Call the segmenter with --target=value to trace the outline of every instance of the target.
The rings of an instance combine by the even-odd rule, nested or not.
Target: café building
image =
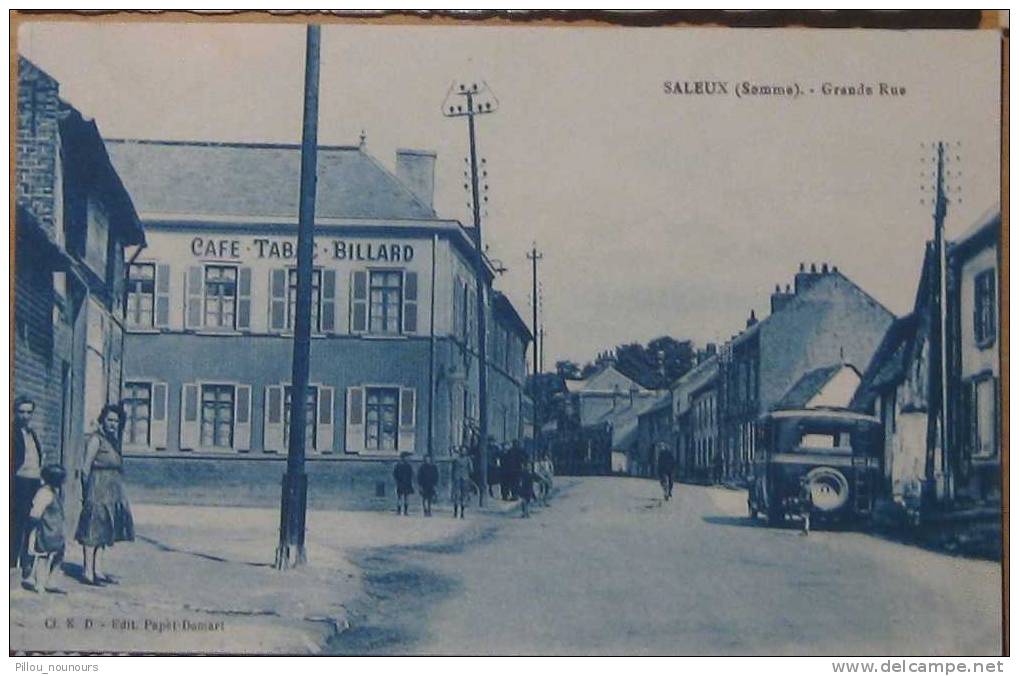
[[[282,473],[292,421],[290,380],[296,293],[296,240],[300,146],[293,145],[110,140],[109,153],[135,203],[147,234],[147,246],[134,252],[129,264],[123,394],[126,413],[124,444],[143,490],[187,495],[186,488],[218,481],[227,486],[221,493],[240,499],[246,491],[278,497],[278,481],[267,480]],[[393,172],[369,155],[363,143],[359,146],[322,146],[319,150],[313,282],[311,362],[305,424],[312,503],[316,502],[316,480],[356,499],[388,494],[392,461],[402,452],[446,458],[478,416],[478,350],[472,235],[460,222],[438,217],[432,205],[435,153],[399,150]],[[488,321],[489,429],[497,443],[508,443],[524,435],[523,394],[529,329],[508,299],[492,287],[494,272],[486,260],[485,274]]]

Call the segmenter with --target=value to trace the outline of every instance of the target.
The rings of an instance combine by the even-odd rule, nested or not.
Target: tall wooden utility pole
[[[532,327],[533,351],[532,355],[533,369],[533,374],[536,380],[540,373],[539,350],[539,335],[538,312],[539,303],[538,298],[538,261],[542,259],[543,255],[537,250],[536,243],[532,243],[532,249],[527,255],[528,260],[532,261]]]
[[[452,87],[443,107],[443,114],[448,117],[467,117],[468,123],[473,220],[473,234],[475,255],[476,307],[479,365],[479,391],[478,395],[479,409],[479,473],[480,477],[479,504],[484,505],[487,490],[488,430],[487,345],[486,322],[486,290],[481,217],[479,198],[479,183],[475,125],[476,115],[494,113],[498,106],[498,102],[484,83],[480,86],[475,83],[470,85],[462,84]],[[462,97],[464,104],[457,103],[455,97]]]
[[[305,86],[302,139],[297,257],[297,299],[295,315],[293,359],[290,395],[290,417],[287,468],[282,485],[280,536],[275,565],[278,570],[296,567],[306,562],[305,539],[305,522],[307,502],[307,476],[305,472],[305,454],[307,409],[306,394],[308,390],[310,346],[315,204],[317,176],[317,146],[319,78],[320,26],[310,24],[307,28]]]
[[[536,248],[536,243],[532,243],[532,249],[526,256],[532,263],[532,367],[533,373],[532,390],[532,415],[534,428],[533,435],[535,441],[540,440],[541,423],[539,412],[539,378],[541,371],[539,348],[539,335],[538,312],[539,305],[538,294],[538,261],[544,257]]]
[[[933,207],[934,235],[938,285],[937,292],[936,364],[938,376],[936,382],[931,384],[933,403],[937,403],[937,433],[936,442],[941,452],[935,456],[928,454],[928,477],[933,479],[937,497],[952,500],[954,495],[952,468],[948,455],[950,440],[948,431],[949,381],[947,284],[947,244],[944,224],[948,205],[952,200],[950,193],[956,193],[955,200],[959,200],[960,185],[950,185],[953,174],[946,166],[952,162],[953,155],[956,162],[960,160],[957,147],[953,153],[952,144],[939,141],[931,144],[936,150],[936,155],[932,158],[935,163],[932,203]],[[960,175],[956,169],[955,178]]]

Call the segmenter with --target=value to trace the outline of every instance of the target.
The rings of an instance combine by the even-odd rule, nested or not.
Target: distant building
[[[775,408],[800,379],[815,369],[848,365],[860,372],[865,369],[894,318],[888,310],[835,268],[825,265],[811,265],[809,272],[803,264],[795,276],[792,290],[777,287],[771,298],[771,314],[760,322],[752,312],[745,330],[724,345],[719,352],[718,423],[719,444],[726,477],[738,479],[747,475],[755,454],[757,417]]]
[[[13,395],[26,396],[35,401],[35,424],[46,462],[61,462],[71,478],[81,466],[84,434],[95,429],[96,420],[103,405],[121,400],[124,343],[125,251],[135,252],[146,241],[131,199],[110,162],[96,124],[59,97],[59,83],[33,64],[19,55],[15,164],[14,320]],[[68,481],[65,486],[69,524],[75,521],[80,500],[80,481]]]
[[[210,481],[242,482],[257,489],[260,500],[276,499],[291,426],[291,358],[296,299],[296,234],[300,146],[283,144],[108,140],[109,153],[131,191],[150,236],[149,245],[130,265],[127,305],[128,357],[125,367],[126,444],[133,476],[159,495],[178,477],[178,495]],[[372,157],[363,145],[319,147],[312,304],[311,363],[305,425],[313,500],[317,484],[343,486],[327,498],[386,495],[391,462],[401,452],[447,458],[478,420],[478,356],[473,234],[457,221],[438,217],[432,205],[435,153],[398,150],[393,174]],[[524,438],[523,389],[529,330],[506,296],[493,288],[494,270],[487,263],[484,270],[488,336],[489,433],[500,444]]]
[[[642,469],[642,476],[653,476],[658,463],[659,454],[664,449],[671,453],[675,459],[677,453],[675,428],[673,412],[672,391],[667,389],[655,402],[638,415],[637,447],[633,455],[633,465]]]
[[[565,379],[566,389],[564,407],[567,413],[564,420],[560,421],[555,432],[547,436],[547,441],[555,456],[557,471],[581,474],[607,474],[612,471],[629,473],[646,472],[645,463],[637,458],[638,442],[638,415],[657,402],[660,393],[644,388],[616,368],[610,359],[605,359],[594,373],[583,379]]]
[[[716,462],[718,430],[717,412],[718,362],[717,355],[710,355],[674,383],[671,389],[672,394],[673,414],[676,424],[677,477],[684,481],[708,482],[714,479],[713,472]]]

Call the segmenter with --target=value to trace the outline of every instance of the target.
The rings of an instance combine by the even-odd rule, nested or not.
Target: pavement
[[[720,488],[678,485],[673,502],[663,503],[657,483],[641,479],[591,478],[570,482],[555,503],[529,520],[502,519],[495,532],[449,546],[401,547],[375,551],[362,563],[370,572],[365,579],[372,602],[351,607],[350,628],[331,642],[331,651],[342,654],[625,655],[995,655],[1001,654],[1001,569],[999,564],[924,550],[858,532],[816,530],[804,537],[794,525],[774,529],[746,517],[745,493]]]
[[[15,572],[10,571],[10,648],[14,651],[28,651],[235,654],[250,653],[303,654],[320,652],[330,638],[346,627],[347,605],[364,594],[362,573],[352,560],[362,548],[429,543],[462,536],[482,527],[477,510],[468,510],[468,520],[454,520],[447,505],[437,507],[433,518],[422,518],[417,504],[410,516],[401,517],[392,512],[308,512],[306,543],[309,565],[282,572],[272,568],[278,536],[279,512],[272,509],[234,508],[135,504],[136,542],[118,544],[106,552],[101,569],[115,578],[116,584],[95,588],[79,582],[82,552],[78,546],[69,547],[63,573],[55,573],[50,583],[59,591],[42,596],[21,588]]]
[[[282,572],[272,568],[279,519],[276,510],[186,506],[135,505],[137,542],[117,544],[109,553],[105,568],[119,583],[99,589],[79,583],[80,553],[72,548],[66,571],[54,580],[63,593],[40,596],[20,588],[12,574],[10,648],[15,651],[310,654],[838,654],[992,655],[1000,653],[1001,567],[994,563],[929,551],[859,533],[815,531],[805,538],[794,528],[770,528],[745,517],[745,493],[720,488],[678,485],[674,501],[663,503],[657,483],[639,478],[559,479],[560,491],[549,508],[537,508],[532,519],[520,519],[512,504],[494,500],[486,511],[469,510],[467,520],[455,520],[443,504],[432,518],[374,512],[309,512],[307,567]]]

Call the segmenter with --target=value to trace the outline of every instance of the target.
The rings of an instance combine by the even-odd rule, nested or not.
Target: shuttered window
[[[152,328],[155,324],[156,288],[156,265],[149,263],[135,263],[130,266],[127,294],[127,313],[126,320],[129,327],[136,328]]]
[[[974,279],[974,337],[978,345],[985,348],[994,344],[996,336],[996,319],[997,309],[996,305],[995,274],[993,268],[977,274]]]
[[[126,446],[148,447],[150,443],[150,433],[152,410],[152,393],[151,382],[124,382],[122,397],[122,404],[124,411],[123,441]]]

